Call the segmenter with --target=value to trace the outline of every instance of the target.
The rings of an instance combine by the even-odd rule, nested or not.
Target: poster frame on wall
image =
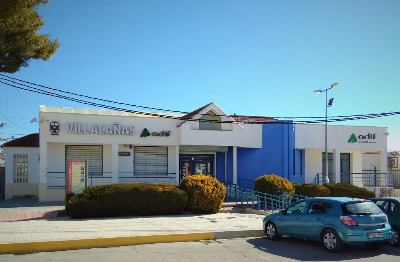
[[[65,190],[65,194],[67,195],[72,193],[74,194],[78,194],[83,192],[83,191],[87,186],[87,163],[86,159],[81,161],[67,161],[66,164],[66,170],[67,170],[65,178],[66,179],[65,184],[66,185]]]

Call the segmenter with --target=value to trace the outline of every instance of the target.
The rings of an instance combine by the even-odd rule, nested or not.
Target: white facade
[[[335,181],[337,183],[341,181],[341,154],[345,153],[350,156],[348,173],[354,174],[352,184],[361,185],[361,181],[357,181],[357,174],[361,174],[366,169],[372,169],[376,168],[382,173],[387,173],[387,127],[357,126],[348,126],[328,125],[328,136],[327,143],[328,153],[333,153],[333,158],[332,162]],[[322,173],[322,156],[325,151],[325,125],[321,125],[297,124],[295,132],[295,149],[304,149],[305,153],[305,183],[312,183],[317,173]]]
[[[179,183],[179,156],[186,153],[197,154],[206,153],[214,155],[218,152],[227,152],[229,147],[262,148],[262,130],[261,125],[242,125],[237,123],[212,102],[191,117],[191,119],[197,119],[211,111],[221,117],[221,130],[200,130],[198,121],[194,121],[155,117],[138,114],[107,110],[87,109],[55,108],[40,106],[40,157],[39,200],[44,201],[63,200],[65,195],[64,182],[66,170],[66,147],[73,145],[101,145],[103,154],[103,171],[104,177],[90,185],[123,182],[158,182]],[[136,146],[153,146],[167,147],[168,176],[163,177],[141,178],[133,181],[132,172],[134,168],[133,152]],[[58,132],[52,130],[55,124],[58,128]],[[147,136],[141,136],[148,130]]]
[[[5,161],[6,165],[5,174],[5,199],[11,199],[17,197],[22,197],[28,195],[35,196],[39,196],[39,164],[40,160],[39,149],[38,147],[4,147],[5,153]],[[16,171],[16,167],[14,163],[14,157],[17,155],[25,155],[28,163],[27,177],[27,181],[22,182],[18,182],[14,180],[14,176]]]

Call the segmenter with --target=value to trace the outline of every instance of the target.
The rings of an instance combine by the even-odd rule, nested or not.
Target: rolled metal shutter
[[[134,149],[134,176],[154,177],[163,176],[168,176],[168,147],[148,146],[136,146]]]
[[[66,145],[66,161],[87,161],[88,175],[103,175],[103,145]]]

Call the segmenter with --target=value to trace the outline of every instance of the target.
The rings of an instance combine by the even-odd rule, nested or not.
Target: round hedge
[[[326,197],[330,196],[330,190],[326,187],[322,185],[313,184],[309,183],[297,183],[299,184],[294,184],[295,189],[295,193],[299,195],[307,196],[312,197]]]
[[[75,218],[106,217],[137,215],[166,215],[181,214],[184,210],[188,197],[185,191],[172,184],[162,183],[153,184],[141,183],[130,184],[126,183],[114,184],[94,186],[86,188],[82,194],[74,195],[68,195],[66,203],[66,211],[69,216]]]
[[[269,175],[264,175],[257,178],[256,178],[254,186],[254,190],[257,191],[266,193],[271,194],[277,194],[277,191],[279,191],[291,193],[295,193],[295,189],[293,185],[290,181],[286,179],[273,174]]]
[[[330,183],[325,185],[330,191],[330,196],[333,197],[342,197],[363,198],[372,198],[376,197],[374,192],[368,190],[351,184],[345,183],[336,183],[338,184],[332,183]]]
[[[188,198],[187,204],[185,210],[189,212],[196,213],[218,213],[222,207],[223,201],[225,197],[226,193],[226,187],[216,179],[212,177],[204,175],[192,175],[184,178],[180,183],[180,188],[186,191]]]

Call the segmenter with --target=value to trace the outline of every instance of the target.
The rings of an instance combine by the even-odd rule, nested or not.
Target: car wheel
[[[276,240],[280,238],[280,234],[279,236],[278,231],[274,223],[270,221],[266,224],[265,228],[265,232],[268,239],[272,240]]]
[[[342,241],[335,230],[331,229],[325,229],[322,234],[321,239],[325,249],[330,252],[334,252],[333,253],[341,251],[344,247],[344,245]]]
[[[392,234],[391,238],[387,241],[388,244],[392,246],[400,246],[400,241],[399,237],[400,233],[399,229],[397,228],[392,227]]]

